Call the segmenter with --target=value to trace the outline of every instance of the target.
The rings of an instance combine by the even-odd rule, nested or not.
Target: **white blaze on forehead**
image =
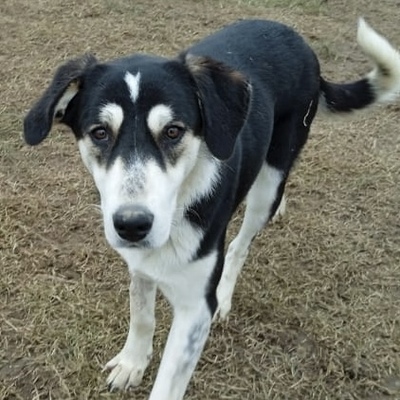
[[[110,103],[103,106],[100,110],[99,117],[102,123],[106,124],[112,129],[114,133],[118,132],[121,126],[123,121],[124,115],[122,107],[114,103]]]
[[[128,87],[130,94],[131,99],[134,104],[136,102],[139,95],[140,71],[135,75],[133,75],[129,72],[127,72],[124,79]]]
[[[151,109],[148,114],[147,118],[147,122],[148,126],[152,133],[156,134],[162,130],[165,126],[173,120],[173,113],[172,109],[168,106],[163,104],[158,104]]]

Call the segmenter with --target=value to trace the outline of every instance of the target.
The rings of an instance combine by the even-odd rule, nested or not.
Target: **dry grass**
[[[400,45],[400,9],[395,1],[337,0],[309,10],[296,0],[284,7],[272,7],[271,2],[228,0],[198,2],[98,0],[92,2],[4,0],[0,3],[0,64],[1,91],[0,110],[0,232],[1,292],[0,399],[109,399],[146,398],[153,382],[171,315],[163,299],[159,302],[155,355],[142,387],[129,394],[107,394],[100,367],[121,348],[127,331],[128,316],[127,273],[122,261],[105,245],[95,191],[78,158],[71,135],[59,128],[41,148],[27,148],[21,141],[21,121],[25,111],[50,78],[50,74],[62,60],[88,50],[104,59],[135,51],[170,54],[229,21],[249,16],[278,19],[296,27],[307,37],[321,57],[325,75],[336,80],[353,78],[369,67],[354,45],[355,17],[362,15]],[[400,399],[400,225],[399,221],[400,171],[399,106],[390,106],[342,123],[319,121],[314,125],[312,138],[288,184],[288,213],[285,219],[258,236],[238,285],[229,324],[216,323],[188,392],[187,399],[390,400]],[[240,218],[236,217],[231,228],[235,232]]]

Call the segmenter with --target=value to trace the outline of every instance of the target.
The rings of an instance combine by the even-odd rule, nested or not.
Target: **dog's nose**
[[[113,216],[113,222],[116,231],[121,238],[131,242],[137,242],[145,238],[151,229],[154,218],[153,214],[146,208],[141,206],[124,205],[118,209]]]

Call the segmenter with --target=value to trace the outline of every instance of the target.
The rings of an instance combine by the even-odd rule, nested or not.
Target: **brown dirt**
[[[226,23],[244,17],[275,18],[296,27],[307,38],[321,59],[324,75],[333,80],[356,78],[370,67],[355,45],[355,19],[363,14],[371,24],[400,46],[400,2],[396,0],[328,0],[321,3],[317,0],[209,0],[197,1],[159,0],[151,1],[96,0],[88,2],[61,0],[1,0],[0,5],[0,69],[1,87],[0,110],[0,260],[1,264],[0,293],[0,399],[145,399],[153,382],[170,319],[170,311],[164,300],[159,300],[155,355],[142,386],[129,394],[108,394],[100,367],[121,348],[128,328],[127,272],[122,260],[104,244],[100,214],[94,206],[98,200],[90,179],[82,167],[71,135],[58,128],[40,148],[29,148],[21,141],[21,121],[26,111],[45,86],[56,66],[63,60],[86,51],[95,52],[102,60],[138,50],[169,55]],[[282,399],[400,400],[400,225],[399,220],[400,176],[399,106],[391,106],[366,113],[355,119],[342,122],[317,120],[307,147],[288,184],[288,212],[284,220],[264,231],[256,240],[234,296],[234,306],[228,323],[216,323],[188,391],[187,399]],[[232,223],[232,232],[237,229],[240,215]]]

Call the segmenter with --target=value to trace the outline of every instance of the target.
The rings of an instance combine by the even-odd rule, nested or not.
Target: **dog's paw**
[[[216,312],[216,318],[217,318],[221,321],[228,321],[231,308],[231,301],[228,299],[224,301],[221,301]]]
[[[111,370],[111,371],[107,379],[107,384],[109,391],[125,390],[140,385],[145,371],[149,362],[150,357],[144,360],[138,361],[121,351],[121,352],[106,364],[103,370]]]
[[[230,312],[232,303],[232,291],[228,289],[225,285],[221,284],[220,284],[217,289],[217,295],[218,307],[213,319],[215,320],[218,319],[222,321],[224,321],[228,320],[228,316]]]
[[[284,215],[286,211],[286,199],[285,195],[283,195],[280,203],[274,215],[271,220],[271,223],[275,223],[281,219]]]

